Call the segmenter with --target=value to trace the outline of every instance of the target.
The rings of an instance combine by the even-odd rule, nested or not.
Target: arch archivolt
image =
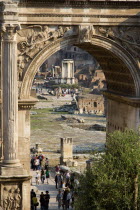
[[[19,98],[29,98],[30,96],[30,92],[33,80],[39,68],[47,58],[48,58],[56,52],[65,47],[69,45],[74,45],[72,44],[77,43],[77,37],[74,37],[70,39],[61,39],[53,42],[46,46],[37,54],[28,67],[25,73],[22,84],[21,85],[21,90]]]
[[[53,26],[53,28],[46,26],[29,26],[31,27],[24,28],[18,32],[18,57],[19,91],[19,99],[28,99],[30,96],[30,92],[33,80],[36,73],[38,69],[45,60],[53,54],[59,50],[69,45],[75,45],[85,50],[95,57],[100,64],[105,74],[107,80],[108,86],[108,90],[121,95],[125,95],[138,97],[140,88],[139,80],[140,76],[138,65],[139,59],[139,53],[140,47],[138,43],[139,39],[136,32],[140,32],[136,27],[131,30],[126,28],[113,27],[87,26]],[[135,51],[135,54],[132,52]]]

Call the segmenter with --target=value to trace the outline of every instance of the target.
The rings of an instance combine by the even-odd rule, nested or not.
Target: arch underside
[[[69,45],[74,45],[86,51],[92,55],[99,63],[105,75],[107,83],[107,90],[112,93],[124,96],[134,97],[139,96],[139,86],[137,70],[135,63],[133,63],[133,59],[131,59],[122,51],[113,46],[112,44],[104,43],[102,41],[93,39],[89,42],[85,42],[81,43],[80,44],[79,39],[75,38],[67,39],[61,39],[51,43],[50,45],[44,47],[44,49],[38,53],[32,61],[25,73],[22,84],[21,89],[20,98],[29,98],[33,80],[37,72],[39,67],[43,64],[43,62],[53,54],[61,49],[65,48]]]
[[[83,45],[78,45],[78,46],[92,55],[99,63],[105,75],[106,80],[107,84],[107,90],[116,94],[127,96],[136,96],[136,88],[134,82],[134,80],[130,72],[130,71],[122,60],[120,59],[114,54],[110,51],[98,46],[95,46],[95,45],[91,47],[91,44],[81,44]]]

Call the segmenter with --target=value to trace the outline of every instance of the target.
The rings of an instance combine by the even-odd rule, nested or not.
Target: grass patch
[[[50,113],[54,111],[53,110],[52,108],[44,108],[42,109],[31,109],[31,111],[34,111],[38,114]],[[37,115],[36,114],[36,116],[37,116]]]
[[[54,110],[53,114],[67,114],[67,115],[71,113],[65,112],[55,112]]]
[[[43,109],[34,109],[30,110],[33,111],[37,113],[38,114],[31,115],[31,130],[44,130],[49,132],[50,130],[50,128],[57,126],[58,126],[58,121],[57,123],[54,119],[53,121],[52,117],[49,115],[52,114],[53,110],[52,108],[45,108]]]

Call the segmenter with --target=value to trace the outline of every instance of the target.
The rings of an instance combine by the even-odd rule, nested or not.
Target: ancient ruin
[[[74,72],[74,61],[71,59],[64,59],[62,62],[62,69],[60,73],[56,73],[57,72],[58,72],[60,68],[55,66],[54,68],[55,68],[55,77],[54,77],[56,85],[57,84],[73,84],[75,83]]]
[[[63,164],[67,165],[66,164],[68,160],[69,161],[72,162],[73,160],[73,139],[71,138],[61,138],[61,148],[60,152],[61,150],[60,164],[64,165]]]
[[[101,95],[87,94],[86,96],[82,95],[77,97],[77,107],[79,111],[80,114],[84,113],[95,114],[104,115],[105,113],[105,100],[103,96]]]
[[[31,96],[31,89],[34,78],[39,68],[47,58],[59,50],[71,45],[77,46],[82,49],[90,53],[100,64],[105,75],[107,83],[107,91],[103,92],[107,99],[107,132],[111,132],[117,129],[124,130],[126,127],[135,129],[139,128],[140,120],[139,116],[140,98],[140,36],[139,17],[140,1],[133,0],[129,1],[124,0],[120,1],[110,0],[111,1],[83,0],[76,1],[70,0],[26,0],[12,1],[2,0],[0,4],[1,13],[0,17],[1,27],[1,114],[1,147],[0,184],[0,206],[4,209],[8,208],[10,210],[16,209],[29,210],[30,204],[30,129],[30,110],[37,100]],[[9,198],[14,202],[7,204]]]

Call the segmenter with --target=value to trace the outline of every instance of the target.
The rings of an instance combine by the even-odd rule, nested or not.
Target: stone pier
[[[20,162],[18,153],[19,149],[18,142],[18,93],[17,70],[17,42],[16,38],[18,27],[19,29],[17,17],[17,5],[9,1],[5,1],[0,3],[3,9],[2,13],[5,20],[1,28],[2,33],[1,48],[1,59],[2,81],[2,92],[3,90],[2,99],[2,133],[3,149],[2,154],[3,158],[0,164],[0,206],[5,210],[7,209],[12,210],[20,209],[23,210],[30,210],[30,178],[31,178],[29,173]],[[12,14],[9,19],[9,13]]]

